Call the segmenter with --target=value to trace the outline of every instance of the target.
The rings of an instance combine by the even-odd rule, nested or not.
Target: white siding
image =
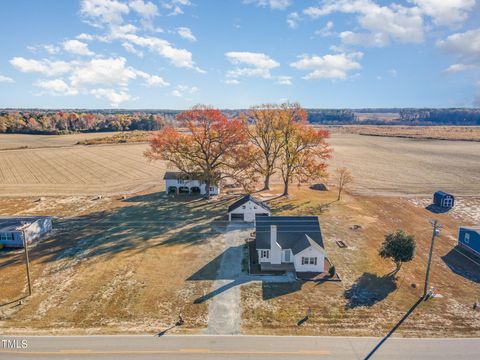
[[[324,263],[325,255],[313,247],[311,246],[296,254],[294,263],[296,271],[301,272],[323,272],[324,268]],[[317,265],[302,265],[302,257],[317,257]]]
[[[271,215],[271,213],[262,207],[258,205],[251,201],[248,201],[248,202],[229,212],[229,214],[243,214],[244,216],[244,221],[249,222],[254,222],[255,220],[255,215],[258,214],[266,214]]]
[[[186,180],[170,179],[166,179],[165,182],[165,190],[168,192],[169,187],[173,187],[172,186],[177,188],[182,187],[187,187],[190,189],[193,187],[199,187],[200,189],[200,194],[205,195],[206,193],[206,184],[197,180]],[[211,195],[219,195],[220,193],[220,189],[216,186],[211,186],[212,190],[210,192]]]

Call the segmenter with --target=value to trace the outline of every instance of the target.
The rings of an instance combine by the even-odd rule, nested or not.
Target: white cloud
[[[277,79],[277,83],[283,85],[293,85],[292,78],[291,76],[278,76]]]
[[[446,25],[448,26],[461,24],[467,19],[469,11],[471,11],[475,5],[475,0],[409,0],[418,6],[423,13],[431,17],[436,25]]]
[[[290,28],[294,29],[298,27],[298,23],[300,20],[300,15],[297,13],[299,12],[292,12],[288,14],[287,19],[287,24]]]
[[[60,48],[57,46],[51,44],[42,45],[44,46],[42,47],[51,55],[58,54],[60,52]]]
[[[4,75],[0,74],[0,83],[3,82],[13,83],[14,81],[13,79]]]
[[[241,83],[236,79],[228,79],[224,81],[226,82],[224,83],[231,85],[237,85]]]
[[[305,70],[310,71],[304,77],[304,79],[345,79],[351,71],[362,68],[358,61],[363,57],[363,53],[359,52],[355,52],[353,53],[329,54],[323,56],[313,55],[312,56],[306,55],[302,55],[299,60],[290,64],[293,67],[300,70]]]
[[[469,13],[475,6],[475,0],[408,0],[407,4],[403,5],[393,2],[387,5],[382,5],[373,0],[323,0],[319,6],[312,6],[304,9],[303,13],[313,18],[318,18],[339,12],[356,15],[359,26],[364,31],[345,31],[340,34],[343,42],[349,44],[382,47],[386,46],[392,41],[397,41],[403,43],[420,43],[424,41],[425,31],[429,28],[424,22],[430,18],[435,25],[457,26],[463,23],[467,18]]]
[[[81,9],[80,11],[83,17],[91,24],[95,26],[101,26],[115,24],[119,24],[123,22],[123,15],[128,14],[129,12],[129,8],[127,4],[116,0],[82,0],[81,5]]]
[[[198,92],[199,89],[195,86],[189,87],[191,86],[182,85],[178,85],[175,89],[171,91],[171,95],[177,97],[179,97],[183,98],[183,97],[191,95],[197,92]]]
[[[244,0],[244,3],[249,4],[253,3],[257,5],[258,6],[265,7],[269,7],[272,9],[276,9],[281,10],[285,9],[291,5],[292,1],[290,0]]]
[[[83,33],[80,34],[75,37],[80,40],[92,40],[96,37],[92,36],[94,35]]]
[[[93,89],[89,92],[97,98],[102,99],[100,98],[105,98],[109,100],[112,107],[117,107],[123,102],[131,100],[132,98],[130,94],[123,90],[118,91],[114,89],[110,88],[96,88],[98,89]]]
[[[135,79],[137,76],[135,69],[126,66],[126,58],[118,58],[93,59],[80,65],[80,66],[75,67],[70,76],[71,84],[76,87],[88,84],[98,84],[117,85],[121,87],[126,87],[130,79]]]
[[[332,21],[328,21],[324,27],[316,31],[315,30],[315,35],[318,35],[324,37],[330,36],[334,34],[332,31],[334,24]]]
[[[461,33],[456,33],[449,36],[445,39],[437,42],[437,46],[446,52],[451,53],[463,59],[474,61],[480,61],[480,28],[471,30]]]
[[[154,87],[164,87],[169,85],[169,83],[167,82],[162,78],[156,75],[154,75],[149,77],[148,77],[146,81],[146,85]]]
[[[122,47],[128,52],[136,55],[141,58],[143,58],[144,55],[143,52],[135,48],[131,43],[125,42],[123,44],[122,42]]]
[[[117,39],[122,39],[137,46],[144,47],[170,60],[172,64],[178,67],[182,67],[194,69],[203,74],[205,71],[197,67],[192,59],[192,53],[187,50],[173,47],[168,41],[155,37],[145,37],[134,34],[117,34]]]
[[[180,27],[176,29],[178,33],[182,38],[192,42],[198,41],[197,40],[196,38],[191,31],[191,29],[187,27]]]
[[[159,15],[158,7],[152,2],[145,2],[142,0],[131,0],[129,3],[130,8],[138,13],[142,18],[141,24],[147,29],[153,29],[153,19]]]
[[[392,40],[404,43],[418,43],[423,41],[424,37],[424,27],[422,13],[418,7],[407,7],[393,3],[388,6],[381,6],[371,0],[340,0],[334,1],[328,0],[323,2],[321,7],[310,7],[304,10],[305,14],[313,18],[317,18],[339,12],[358,15],[357,19],[359,24],[366,32],[357,33],[349,31],[344,33],[342,40],[346,40],[351,44],[356,44],[372,46],[385,46]]]
[[[64,50],[72,54],[86,56],[91,56],[95,54],[91,50],[90,51],[87,44],[82,42],[78,40],[68,40],[64,42],[63,41],[63,46]]]
[[[33,73],[37,72],[48,76],[54,76],[64,74],[70,72],[72,68],[71,64],[67,62],[63,61],[51,61],[47,59],[38,60],[32,59],[26,59],[22,57],[15,57],[10,60],[10,64],[20,72],[29,73]]]
[[[448,68],[444,70],[444,72],[449,73],[456,73],[468,70],[475,68],[476,67],[472,64],[468,64],[456,63],[458,64],[453,64],[448,67]]]
[[[184,7],[192,5],[192,3],[188,0],[171,0],[169,1],[163,1],[162,3],[162,7],[171,11],[168,15],[169,16],[173,16],[180,15],[184,13],[183,8]]]
[[[57,95],[77,95],[79,91],[75,88],[70,87],[66,82],[60,79],[54,79],[52,80],[41,80],[36,82],[35,85],[36,86],[45,90],[49,90],[52,94]]]
[[[247,77],[256,77],[271,78],[270,70],[279,66],[280,64],[265,54],[261,53],[245,52],[228,52],[224,54],[232,64],[237,65],[235,69],[231,70],[227,73],[227,77],[236,78],[244,76]]]

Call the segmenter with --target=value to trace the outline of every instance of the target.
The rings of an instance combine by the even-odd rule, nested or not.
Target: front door
[[[291,261],[290,258],[290,251],[285,251],[285,262],[289,262]]]

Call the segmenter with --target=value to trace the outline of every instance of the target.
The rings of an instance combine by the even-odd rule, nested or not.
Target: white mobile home
[[[6,247],[15,247],[19,248],[23,247],[24,238],[28,245],[38,240],[52,229],[52,217],[0,217],[0,244]]]

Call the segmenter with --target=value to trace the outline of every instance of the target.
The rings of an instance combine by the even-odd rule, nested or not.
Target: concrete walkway
[[[209,317],[208,326],[206,330],[206,334],[220,334],[225,335],[240,334],[240,329],[241,312],[240,303],[240,289],[239,285],[245,281],[241,277],[242,273],[241,269],[242,253],[242,246],[252,230],[252,226],[247,224],[228,224],[225,236],[225,249],[217,275],[217,279],[214,283],[212,292],[214,295],[209,305]]]

